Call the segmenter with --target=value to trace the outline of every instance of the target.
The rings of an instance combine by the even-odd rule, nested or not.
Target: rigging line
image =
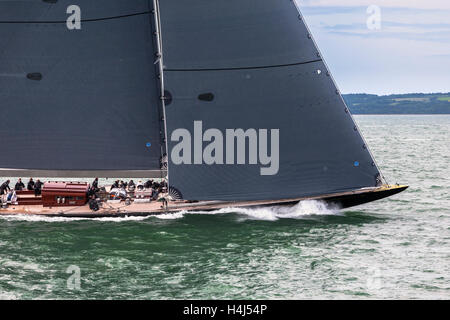
[[[87,19],[81,20],[81,23],[86,22],[94,22],[101,21],[118,19],[125,18],[142,15],[146,15],[152,13],[149,11],[144,11],[146,12],[142,12],[124,15],[109,17],[99,18]],[[0,24],[64,24],[68,21],[65,20],[63,21],[0,21]]]
[[[154,13],[155,25],[157,41],[159,57],[159,63],[161,98],[161,102],[163,114],[164,125],[165,152],[167,159],[167,166],[166,171],[167,181],[167,185],[168,191],[170,186],[169,181],[169,155],[167,129],[166,108],[164,96],[165,95],[164,66],[164,59],[162,38],[160,6],[159,5],[159,0],[153,0]],[[164,162],[164,154],[162,159]]]
[[[322,59],[314,59],[316,60],[311,60],[309,61],[278,65],[262,66],[237,67],[227,68],[214,68],[184,69],[164,69],[164,71],[171,72],[181,72],[185,71],[188,72],[209,71],[227,71],[240,70],[261,69],[275,68],[284,67],[295,66],[300,65],[309,64],[322,61]]]

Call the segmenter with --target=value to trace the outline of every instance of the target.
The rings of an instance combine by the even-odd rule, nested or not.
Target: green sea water
[[[344,210],[336,210],[314,201],[303,202],[291,208],[272,208],[245,210],[229,209],[208,213],[177,213],[158,217],[86,220],[26,217],[0,217],[0,299],[327,299],[449,299],[450,295],[450,115],[417,116],[411,115],[399,116],[355,116],[383,173],[390,183],[410,184],[410,189],[391,198]]]

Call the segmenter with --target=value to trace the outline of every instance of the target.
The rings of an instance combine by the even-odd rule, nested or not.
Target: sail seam
[[[293,63],[289,64],[274,65],[266,66],[254,66],[244,67],[222,68],[207,68],[179,69],[164,69],[164,71],[171,72],[181,72],[185,71],[188,72],[209,71],[227,71],[240,70],[261,69],[278,68],[283,67],[287,67],[301,65],[313,63],[322,61],[322,59],[316,59],[310,61]]]
[[[118,19],[125,18],[142,15],[147,15],[151,13],[151,11],[145,11],[147,12],[142,12],[124,15],[118,16],[108,17],[89,19],[81,20],[81,22],[94,22],[101,21]],[[65,24],[66,20],[62,21],[0,21],[0,24]]]

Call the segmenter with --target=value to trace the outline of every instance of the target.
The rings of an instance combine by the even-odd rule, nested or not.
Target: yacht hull
[[[183,211],[199,212],[216,210],[226,208],[252,208],[272,206],[291,206],[305,200],[312,200],[323,201],[332,206],[342,208],[346,208],[359,205],[388,197],[406,190],[408,186],[392,185],[383,185],[385,186],[374,188],[365,188],[352,191],[317,196],[313,196],[291,199],[252,201],[229,202],[219,201],[204,201],[188,203],[171,202],[165,207],[161,202],[141,203],[134,203],[127,205],[122,203],[114,204],[105,203],[98,212],[91,211],[87,205],[78,207],[50,208],[45,208],[41,206],[11,206],[5,209],[0,209],[0,215],[31,215],[51,217],[82,218],[126,217],[129,216],[146,216],[180,212]]]

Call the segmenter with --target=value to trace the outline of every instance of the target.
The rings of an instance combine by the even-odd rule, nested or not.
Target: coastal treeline
[[[450,114],[450,93],[437,93],[430,94],[415,93],[411,94],[400,94],[379,96],[372,94],[349,94],[343,95],[345,101],[353,114]]]

